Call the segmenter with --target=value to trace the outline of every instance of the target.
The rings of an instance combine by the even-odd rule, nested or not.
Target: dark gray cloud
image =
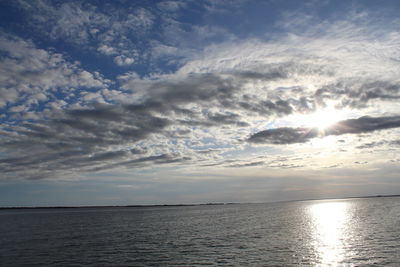
[[[309,128],[300,128],[280,127],[282,128],[268,129],[270,130],[261,131],[250,136],[248,141],[254,143],[260,143],[281,144],[285,144],[302,143],[306,142],[310,139],[316,137],[318,133],[317,129]]]
[[[133,112],[129,109],[133,106],[97,106],[96,108],[88,109],[70,110],[49,120],[38,122],[26,123],[14,128],[13,135],[2,140],[2,149],[15,156],[3,157],[0,161],[0,169],[5,173],[18,172],[24,172],[31,179],[31,171],[34,177],[40,176],[40,173],[51,172],[80,170],[97,168],[101,169],[105,166],[110,166],[119,162],[128,162],[134,160],[138,162],[140,158],[146,158],[146,150],[136,144],[150,136],[159,134],[172,122],[166,118],[151,114],[147,109],[139,112]],[[147,156],[146,162],[154,159],[154,163],[162,163],[161,160]],[[176,160],[177,156],[167,160]],[[127,147],[121,150],[120,146]]]
[[[134,159],[126,160],[126,157],[124,160],[117,162],[106,161],[101,165],[96,166],[94,165],[88,165],[86,171],[91,171],[89,172],[97,171],[113,169],[122,167],[127,168],[138,168],[148,166],[149,164],[158,165],[166,164],[179,163],[192,160],[190,157],[183,157],[179,155],[169,154],[162,154],[160,155],[150,156],[138,157]]]
[[[265,165],[265,162],[263,161],[255,161],[257,162],[243,163],[229,165],[229,167],[238,168],[249,167],[260,166]]]
[[[378,141],[380,142],[372,142],[364,143],[356,147],[356,148],[361,149],[373,149],[371,148],[379,147],[386,144],[388,142],[382,141]]]
[[[388,101],[397,101],[400,97],[400,87],[397,81],[374,79],[363,79],[349,78],[340,80],[316,90],[314,96],[317,102],[322,103],[326,100],[340,100],[341,105],[345,107],[348,106],[354,108],[361,108],[366,107],[368,103],[375,100]]]
[[[174,104],[205,101],[214,100],[221,101],[226,98],[231,99],[233,92],[238,91],[241,87],[242,81],[230,78],[225,78],[219,75],[208,73],[205,74],[191,74],[183,80],[172,82],[163,81],[155,84],[149,89],[148,93],[150,99],[160,99],[167,103],[176,103]]]
[[[279,115],[279,116],[291,114],[294,110],[289,101],[283,100],[276,100],[275,102],[270,100],[261,100],[255,96],[251,97],[253,98],[248,97],[244,97],[242,100],[236,103],[230,103],[226,106],[232,107],[236,107],[235,108],[257,113],[264,116],[271,115]]]
[[[169,153],[175,149],[165,149],[168,138],[184,138],[191,135],[191,127],[214,128],[220,127],[231,128],[249,126],[244,115],[253,114],[261,114],[265,116],[287,114],[293,112],[289,102],[282,100],[269,100],[246,97],[242,91],[244,77],[238,80],[238,75],[246,75],[247,79],[280,79],[281,74],[250,73],[230,75],[202,74],[191,74],[184,78],[172,81],[166,80],[151,82],[143,99],[137,103],[125,104],[95,104],[90,107],[60,110],[44,119],[22,123],[18,126],[10,126],[8,135],[1,140],[2,150],[6,152],[0,159],[0,170],[6,173],[22,173],[21,177],[39,177],[42,172],[45,178],[60,171],[91,171],[124,166],[131,167],[155,164],[177,163],[192,159],[187,155],[173,155]],[[184,147],[183,153],[189,153],[188,147]],[[159,144],[165,143],[156,149]]]
[[[240,117],[238,114],[228,113],[222,114],[224,113],[215,113],[213,114],[208,114],[208,119],[217,124],[223,125],[224,124],[231,124],[236,125],[240,127],[245,127],[249,125],[246,122],[240,121]]]
[[[265,69],[270,71],[259,71],[251,70],[234,72],[233,74],[239,78],[244,79],[255,80],[259,80],[270,81],[288,78],[288,74],[285,68],[276,68],[276,66],[265,66]]]
[[[375,117],[364,116],[357,119],[350,119],[341,121],[330,127],[325,131],[327,135],[338,135],[350,133],[356,134],[359,133],[363,133],[370,132],[378,130],[388,129],[400,127],[400,116]]]
[[[333,125],[325,129],[321,134],[317,128],[296,128],[284,127],[265,130],[251,135],[248,141],[254,143],[284,144],[304,143],[310,140],[323,134],[325,136],[333,135],[354,134],[366,133],[375,131],[400,127],[400,116],[380,117],[371,117],[366,116],[355,119],[351,119],[340,121]]]
[[[243,78],[243,73],[223,74],[202,73],[198,74],[190,74],[183,79],[168,81],[153,82],[146,91],[146,100],[145,105],[151,108],[161,112],[173,111],[177,113],[185,113],[189,111],[181,106],[191,103],[198,103],[205,107],[214,107],[231,110],[244,111],[261,115],[277,115],[279,116],[291,114],[296,109],[291,105],[300,103],[292,98],[286,99],[282,99],[279,97],[273,97],[267,98],[267,94],[262,95],[246,94],[245,87],[249,79],[255,80],[259,79],[259,76],[272,81],[281,78],[283,74],[273,74],[267,71],[252,71],[250,76]],[[125,87],[130,88],[135,91],[137,86],[135,80],[128,81]]]

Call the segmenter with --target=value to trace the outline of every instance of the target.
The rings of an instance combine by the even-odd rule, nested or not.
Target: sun
[[[303,127],[317,130],[321,136],[325,136],[326,129],[332,126],[336,123],[346,118],[347,112],[345,109],[338,109],[331,105],[330,106],[326,106],[322,108],[317,108],[314,112],[306,114],[297,114],[293,116],[290,120],[293,124],[299,127]]]
[[[341,110],[336,109],[332,107],[325,107],[325,108],[317,110],[314,112],[305,116],[302,122],[305,126],[312,128],[316,128],[320,131],[322,131],[339,121],[343,119],[343,111]]]
[[[338,109],[333,105],[328,105],[317,109],[311,113],[298,113],[288,117],[287,120],[288,124],[297,127],[312,129],[316,129],[320,136],[325,136],[327,128],[331,127],[338,122],[345,119],[350,115],[349,110],[345,109]]]

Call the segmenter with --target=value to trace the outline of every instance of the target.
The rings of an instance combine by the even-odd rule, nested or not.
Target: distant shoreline
[[[84,206],[32,206],[10,207],[0,207],[0,210],[19,209],[72,209],[83,208],[81,209],[88,208],[141,208],[162,207],[177,207],[202,206],[223,205],[230,205],[245,204],[243,203],[202,203],[198,204],[151,204],[145,205],[147,204],[139,205],[114,205]]]
[[[261,203],[247,203],[233,202],[223,203],[217,202],[215,203],[211,203],[189,204],[161,204],[125,205],[114,205],[84,206],[37,206],[5,207],[0,207],[0,210],[7,210],[30,209],[74,209],[95,208],[140,208],[163,207],[181,207],[200,206],[204,206],[227,205],[250,204],[263,204]],[[337,198],[313,199],[294,200],[280,201],[276,202],[291,202],[300,201],[323,200],[346,199],[373,198],[400,197],[400,193],[395,195],[382,195],[364,196],[360,196]],[[273,201],[269,203],[274,203]]]

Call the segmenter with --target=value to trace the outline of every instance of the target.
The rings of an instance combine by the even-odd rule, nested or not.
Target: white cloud
[[[95,78],[92,73],[89,72],[85,70],[83,70],[79,72],[79,77],[77,81],[76,80],[77,86],[92,87],[101,87],[105,85],[104,83],[105,82]]]
[[[130,94],[125,93],[121,91],[117,90],[103,89],[101,92],[103,96],[104,99],[106,99],[106,101],[114,103],[123,103],[121,104],[127,103],[131,103],[131,101],[132,95]]]
[[[61,3],[58,5],[50,1],[27,1],[21,0],[17,2],[26,12],[30,21],[28,25],[35,31],[54,40],[63,40],[64,42],[90,50],[94,50],[108,56],[119,54],[121,56],[113,58],[118,65],[131,65],[134,61],[134,56],[138,55],[135,39],[131,40],[131,36],[145,36],[153,26],[154,22],[154,15],[149,11],[140,7],[131,7],[124,9],[109,8],[109,6],[95,6],[90,3],[75,1]]]
[[[133,64],[135,62],[134,58],[127,57],[123,56],[118,56],[114,58],[114,62],[119,66],[127,66]]]
[[[99,103],[105,104],[106,103],[104,99],[103,98],[102,94],[99,92],[83,92],[81,93],[82,97],[82,101],[83,99],[86,102]]]
[[[105,87],[109,81],[103,79],[99,73],[91,73],[82,69],[78,63],[70,63],[60,54],[38,48],[31,42],[9,35],[4,35],[0,37],[0,49],[5,55],[3,59],[0,63],[0,80],[1,88],[0,93],[2,97],[1,106],[5,107],[7,103],[12,106],[17,102],[23,102],[27,111],[33,105],[38,105],[42,102],[52,99],[57,99],[56,93],[58,89],[64,93],[84,88],[92,88]],[[16,107],[9,109],[16,110]]]
[[[106,55],[113,55],[117,53],[116,49],[107,45],[101,45],[97,50],[102,53]]]
[[[180,10],[180,9],[185,7],[187,3],[186,2],[176,1],[165,1],[157,3],[157,7],[161,9],[162,11],[167,12],[174,12]]]
[[[41,119],[41,114],[40,114],[33,112],[25,112],[22,117],[25,120],[37,120]]]
[[[63,100],[58,100],[53,102],[52,102],[48,104],[49,107],[56,110],[61,109],[67,105],[68,103]]]
[[[62,3],[57,6],[49,1],[24,1],[22,0],[17,2],[27,11],[30,12],[31,19],[36,22],[33,26],[38,30],[46,34],[53,39],[66,38],[70,42],[81,44],[85,44],[95,37],[99,27],[107,24],[109,19],[106,15],[96,12],[96,8],[90,4],[86,3],[74,2]]]
[[[12,103],[16,101],[18,97],[18,91],[14,88],[0,88],[0,108],[3,107],[4,107],[8,104],[6,103]]]
[[[20,106],[15,106],[9,109],[10,112],[17,113],[21,112],[26,110],[26,107],[22,105],[18,105]]]

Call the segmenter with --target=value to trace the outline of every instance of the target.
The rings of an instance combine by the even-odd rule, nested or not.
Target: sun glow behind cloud
[[[325,107],[327,108],[320,109],[306,116],[305,117],[303,121],[306,126],[310,127],[314,127],[318,128],[320,132],[323,132],[327,127],[331,126],[341,120],[348,119],[345,117],[345,113],[344,111],[339,109],[335,109],[332,107]]]
[[[321,108],[316,108],[315,111],[305,113],[301,114],[294,114],[287,117],[289,118],[283,119],[291,126],[298,127],[317,128],[321,134],[327,128],[342,120],[350,119],[352,114],[350,110],[346,109],[335,108],[334,105],[329,105]]]

